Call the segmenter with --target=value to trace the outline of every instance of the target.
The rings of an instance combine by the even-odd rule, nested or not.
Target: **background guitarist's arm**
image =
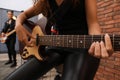
[[[9,25],[6,21],[4,25],[4,26],[1,32],[2,33],[6,33],[9,27],[8,28]]]

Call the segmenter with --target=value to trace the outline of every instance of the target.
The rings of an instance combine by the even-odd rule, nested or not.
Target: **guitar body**
[[[7,38],[6,36],[2,37],[1,35],[0,37],[0,41],[1,43],[5,43]]]
[[[30,39],[32,42],[32,47],[28,47],[24,45],[21,43],[20,44],[20,54],[23,59],[28,59],[28,58],[33,56],[37,58],[38,60],[42,60],[42,57],[40,56],[39,49],[40,46],[38,45],[37,47],[36,42],[36,40],[34,39]],[[36,26],[32,27],[32,36],[37,36],[35,35],[43,36],[44,36],[44,35],[40,27],[41,26],[35,25]]]

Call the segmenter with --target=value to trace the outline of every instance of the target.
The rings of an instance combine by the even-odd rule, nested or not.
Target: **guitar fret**
[[[68,46],[71,47],[72,47],[72,41],[71,37],[68,36]]]
[[[78,49],[78,44],[79,36],[78,34],[76,38],[77,42],[77,47]]]
[[[77,35],[74,36],[73,34],[73,47],[78,48],[77,45],[78,45],[77,42]]]
[[[84,49],[85,47],[85,34],[84,36]]]
[[[58,46],[62,46],[62,42],[59,35],[58,38],[56,35],[57,43],[56,41],[57,45]]]
[[[89,48],[92,42],[92,36],[91,35],[87,36],[86,34],[85,44],[86,42],[85,47],[85,48]]]
[[[92,43],[93,41],[93,34],[92,36]]]
[[[68,45],[68,40],[66,35],[64,35],[64,47],[67,47]]]
[[[68,36],[66,36],[67,42],[66,48],[67,46],[68,48]]]
[[[79,48],[83,48],[84,42],[83,44],[83,39],[84,37],[83,36],[79,36],[78,43],[79,41]]]
[[[55,34],[53,40],[54,46],[56,46],[56,36]]]
[[[72,42],[72,47],[74,47],[73,44],[74,40],[73,42],[73,34],[72,36],[72,40],[71,38]]]
[[[63,42],[62,40],[63,44],[63,47],[66,47],[64,46],[65,42],[64,39],[65,41],[64,37],[66,36],[63,36]]]

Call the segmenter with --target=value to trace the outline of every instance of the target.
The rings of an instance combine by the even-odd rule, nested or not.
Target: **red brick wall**
[[[98,19],[102,29],[103,33],[109,33],[120,34],[120,0],[97,0],[98,2]],[[99,67],[98,71],[94,80],[120,80],[120,52],[117,52],[113,54],[110,58],[106,59],[102,59]]]

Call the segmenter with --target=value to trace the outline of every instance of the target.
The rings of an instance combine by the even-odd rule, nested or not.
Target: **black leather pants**
[[[42,62],[43,61],[39,61],[34,58],[33,58],[29,60],[24,64],[17,69],[8,76],[7,76],[5,80],[35,80],[37,79],[46,73],[51,69],[56,66],[58,66],[58,65],[63,63],[64,65],[62,80],[93,80],[95,74],[98,67],[99,63],[100,60],[96,58],[92,57],[89,54],[88,56],[87,50],[73,49],[67,49],[61,48],[63,49],[48,49],[46,50],[46,54],[48,54],[48,59]]]
[[[70,56],[67,56],[64,63],[63,72],[62,80],[94,80],[94,77],[98,68],[100,60],[97,58],[90,56],[87,52],[87,50],[81,50],[77,52],[73,52],[75,53],[68,55]]]
[[[16,62],[16,53],[15,49],[16,37],[11,37],[13,38],[7,39],[6,44],[8,51],[8,55],[9,61],[12,61],[13,59],[13,62]]]

